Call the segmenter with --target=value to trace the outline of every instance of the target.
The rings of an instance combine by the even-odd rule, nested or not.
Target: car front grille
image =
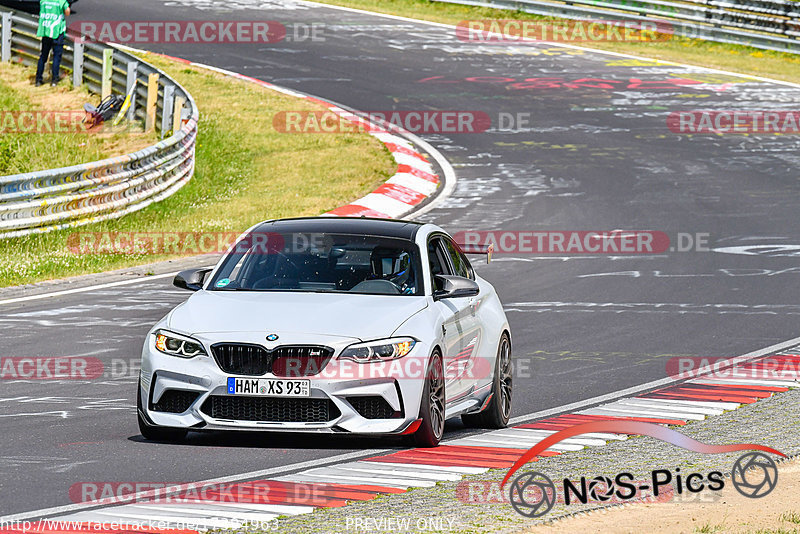
[[[167,390],[162,395],[157,403],[151,403],[150,409],[153,411],[171,413],[184,413],[198,397],[201,393],[181,390]]]
[[[360,396],[358,397],[347,397],[347,400],[360,415],[367,419],[381,419],[398,418],[402,417],[402,413],[394,410],[382,396]]]
[[[225,343],[223,344],[217,344],[212,346],[212,352],[217,363],[224,372],[243,375],[249,375],[258,376],[263,375],[270,371],[272,366],[272,355],[263,347],[258,345]]]
[[[276,348],[272,353],[274,358],[273,360],[272,373],[277,376],[286,377],[291,377],[314,376],[323,370],[333,355],[333,350],[327,347],[313,346],[287,346]]]
[[[330,399],[294,398],[267,398],[257,397],[216,395],[208,398],[200,410],[211,418],[244,421],[273,422],[310,422],[321,423],[330,421],[342,415]]]
[[[293,377],[312,376],[318,374],[327,364],[335,352],[330,347],[305,345],[291,346],[281,346],[271,351],[259,345],[236,343],[219,343],[211,347],[214,358],[220,368],[227,373],[250,376],[262,376],[271,372],[277,376],[286,377]]]

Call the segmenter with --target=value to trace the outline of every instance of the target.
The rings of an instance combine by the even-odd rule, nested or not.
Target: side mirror
[[[192,269],[179,272],[175,277],[173,281],[173,285],[179,288],[194,291],[202,290],[202,287],[205,275],[213,269],[209,268],[203,268],[201,269]]]
[[[458,276],[448,275],[434,275],[436,285],[439,289],[434,291],[434,300],[439,300],[448,298],[471,297],[479,294],[479,285],[474,281],[470,279]]]

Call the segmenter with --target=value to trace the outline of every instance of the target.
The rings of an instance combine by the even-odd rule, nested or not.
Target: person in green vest
[[[36,87],[42,85],[44,69],[51,51],[53,51],[51,86],[56,86],[60,77],[60,67],[66,30],[66,17],[70,15],[70,10],[68,0],[40,0],[40,13],[37,34],[41,39],[41,51],[37,67],[35,82]]]

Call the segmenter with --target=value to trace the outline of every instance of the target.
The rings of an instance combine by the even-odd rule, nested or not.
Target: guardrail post
[[[164,90],[164,95],[162,109],[161,131],[160,132],[162,140],[168,131],[172,122],[173,106],[175,87],[174,85],[165,85]]]
[[[108,48],[103,50],[102,82],[101,87],[101,99],[104,99],[112,94],[112,83],[113,61],[113,49]]]
[[[172,131],[174,135],[176,133],[182,128],[182,122],[183,108],[185,104],[186,100],[183,96],[176,96],[175,100],[173,112]]]
[[[132,89],[137,82],[138,69],[139,63],[134,61],[127,63],[126,94],[130,93]],[[131,98],[130,106],[127,112],[127,120],[130,122],[134,121],[136,109],[137,94],[135,92]]]
[[[2,12],[2,30],[0,59],[4,62],[10,61],[11,57],[12,29],[12,12]]]
[[[160,124],[164,137],[168,134],[170,125],[176,130],[172,143],[149,141],[149,148],[134,153],[81,164],[82,173],[76,173],[75,167],[49,169],[3,177],[1,191],[7,199],[0,200],[0,207],[5,201],[26,203],[16,220],[5,220],[0,231],[0,243],[11,236],[26,235],[89,223],[100,213],[112,218],[161,199],[183,186],[193,176],[197,126],[190,132],[181,128],[186,117],[197,118],[199,113],[191,94],[184,92],[176,81],[147,62],[117,49],[112,53],[104,52],[106,46],[89,44],[71,31],[68,48],[74,61],[65,61],[64,68],[71,68],[74,86],[91,85],[92,93],[100,92],[119,94],[127,87],[127,93],[136,88],[137,102],[132,98],[134,107],[142,106],[135,116],[146,116],[151,138]],[[29,62],[39,56],[39,41],[35,38],[37,19],[18,12],[10,15],[0,6],[0,59]],[[92,202],[73,202],[69,198],[89,188],[98,193]],[[169,172],[153,160],[157,150],[158,158],[175,162],[180,167]],[[162,102],[158,99],[163,95],[172,100],[165,105],[165,117],[160,117]],[[108,179],[98,184],[96,176],[104,176]],[[147,86],[146,91],[138,85]]]
[[[149,75],[148,80],[148,86],[146,110],[145,129],[146,132],[152,131],[155,127],[157,107],[158,89],[159,73],[154,73]]]
[[[73,63],[72,67],[73,71],[73,87],[80,87],[83,83],[84,57],[84,43],[81,41],[75,41],[73,45]]]

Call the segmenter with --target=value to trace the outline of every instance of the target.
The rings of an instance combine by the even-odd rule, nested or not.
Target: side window
[[[471,266],[466,258],[452,241],[448,239],[443,239],[452,264],[454,267],[456,275],[467,278],[474,279],[474,275]]]
[[[449,275],[454,274],[452,271],[447,259],[448,254],[445,250],[441,238],[435,237],[428,241],[428,255],[432,279],[431,284],[434,290],[441,289],[436,286],[433,276],[440,274]]]
[[[468,274],[468,278],[475,280],[475,273],[473,267],[464,253],[459,250],[458,253],[461,258],[463,263],[466,267]]]

